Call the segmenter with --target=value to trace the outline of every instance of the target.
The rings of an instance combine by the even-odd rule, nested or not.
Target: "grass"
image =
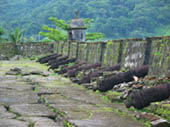
[[[33,91],[36,93],[38,93],[39,90],[38,89],[39,83],[33,83]]]
[[[140,112],[142,113],[143,112],[154,114],[164,118],[165,119],[169,121],[170,121],[170,104],[162,104],[165,106],[161,106],[161,104],[157,102],[158,107],[157,105],[156,109],[152,110],[151,107],[146,107],[142,109],[139,110],[134,108],[134,107],[129,108],[130,111],[137,112],[135,111]],[[167,109],[166,107],[167,105]]]
[[[64,127],[74,127],[76,126],[70,123],[66,120],[64,120]]]
[[[30,121],[28,127],[34,127],[35,125],[36,124],[32,121]]]
[[[123,116],[127,114],[126,113],[118,109],[114,109],[113,111]]]
[[[58,74],[54,73],[51,73],[50,76],[56,76]]]
[[[3,68],[7,68],[7,69],[16,67],[25,68],[38,68],[40,70],[46,70],[44,71],[48,70],[48,67],[42,64],[39,64],[35,62],[28,60],[22,60],[18,61],[11,61],[13,62],[6,61],[2,61],[1,64],[2,69]]]
[[[108,91],[107,93],[106,91],[106,95],[119,96],[123,95],[122,94],[121,92],[112,91]]]
[[[111,103],[117,103],[115,104],[120,103],[122,103],[122,100],[118,98],[118,97],[122,95],[122,93],[114,91],[109,91],[105,93],[100,92],[98,89],[95,93],[96,93],[102,96],[102,100],[103,99],[108,102]]]
[[[170,104],[163,104],[163,106],[158,106],[154,112],[156,114],[168,120],[169,122],[170,120]],[[166,107],[167,105],[167,109]]]
[[[102,96],[103,99],[108,102],[112,102],[111,101],[108,97],[109,96]]]
[[[142,120],[138,120],[143,123],[144,123],[144,125],[148,126],[146,127],[151,127],[150,121],[145,120],[141,119]]]
[[[98,94],[102,93],[98,90],[96,90],[96,93]]]
[[[148,127],[151,127],[150,121],[142,119],[139,120],[135,117],[131,115],[127,115],[126,112],[118,109],[114,109],[109,107],[104,107],[102,110],[102,111],[107,112],[113,112],[118,114],[124,116],[126,115],[131,117],[133,120],[138,121],[142,123]],[[122,94],[123,93],[113,91],[109,91],[105,93],[101,93],[101,92],[97,90],[96,92],[97,94],[101,94],[102,95],[102,99],[103,99],[108,102],[112,103],[118,103],[114,101],[114,102],[112,101],[112,97],[121,96]],[[138,110],[133,107],[132,106],[129,110],[129,111],[136,112],[136,111],[139,112],[145,112],[150,113],[152,112],[148,107],[140,110]]]
[[[109,107],[103,107],[103,111],[106,112],[113,112],[113,109]]]
[[[142,123],[147,127],[151,127],[150,121],[145,119],[138,119],[134,116],[131,115],[131,118],[136,121],[138,121]],[[132,107],[130,108],[129,109],[129,110],[134,112],[139,111],[133,107]]]

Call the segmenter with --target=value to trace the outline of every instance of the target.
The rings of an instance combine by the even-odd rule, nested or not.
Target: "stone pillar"
[[[76,51],[76,58],[78,58],[79,52],[79,42],[77,42]]]
[[[146,42],[145,53],[144,61],[143,65],[145,65],[149,64],[150,60],[151,52],[152,41],[151,38],[146,38],[147,44]]]
[[[123,48],[123,40],[121,40],[119,46],[119,50],[118,59],[117,63],[121,63],[122,62],[122,58]]]
[[[101,43],[101,50],[100,59],[100,63],[103,63],[105,50],[106,46],[106,43],[102,42]]]
[[[88,62],[89,54],[89,44],[87,42],[86,51],[86,62]]]
[[[70,55],[70,47],[71,43],[72,42],[68,41],[68,58]]]

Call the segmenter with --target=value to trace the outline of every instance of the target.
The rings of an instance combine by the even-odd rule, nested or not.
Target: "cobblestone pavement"
[[[21,61],[0,61],[0,127],[72,127],[76,126],[81,127],[143,127],[144,125],[134,120],[130,117],[116,113],[117,109],[125,107],[120,104],[112,104],[103,99],[101,95],[93,92],[73,83],[68,79],[48,71],[46,66],[27,60]],[[13,74],[5,75],[9,70],[14,68],[17,67],[22,70],[23,74]],[[37,73],[30,73],[32,72],[39,72]]]

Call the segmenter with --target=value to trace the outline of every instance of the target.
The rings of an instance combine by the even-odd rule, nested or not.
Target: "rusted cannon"
[[[68,76],[71,77],[75,77],[76,76],[78,72],[83,71],[84,71],[97,68],[100,67],[101,67],[101,63],[96,63],[94,64],[84,65],[79,67],[79,68],[71,70],[68,71]]]
[[[101,71],[94,71],[96,72],[92,72],[87,75],[86,75],[77,83],[79,84],[86,83],[90,83],[92,79],[100,76],[103,76],[103,72]]]
[[[73,59],[67,59],[59,62],[51,66],[49,69],[55,69],[59,67],[61,65],[65,65],[76,61],[76,58],[71,58]]]
[[[40,61],[49,57],[51,57],[57,55],[57,53],[50,55],[39,58],[36,62],[40,62]]]
[[[146,66],[143,66],[139,68],[131,70],[130,70],[127,72],[121,73],[114,76],[109,77],[105,79],[101,80],[97,82],[97,88],[93,89],[96,90],[98,90],[104,92],[111,89],[116,85],[124,82],[129,82],[134,80],[134,78],[132,77],[137,76],[138,78],[146,76],[148,73],[149,68],[148,65],[144,65]]]
[[[63,56],[59,57],[55,59],[49,60],[47,66],[53,66],[59,63],[60,62],[68,59],[68,56]]]
[[[167,84],[159,85],[151,88],[147,88],[145,89],[132,91],[127,98],[125,102],[126,107],[129,108],[132,106],[133,106],[138,109],[141,109],[150,105],[150,103],[160,101],[162,101],[169,98],[170,96],[170,83]]]
[[[110,72],[113,71],[120,70],[120,64],[115,65],[110,67],[104,67],[100,69],[93,72],[91,72],[87,75],[84,76],[79,82],[79,84],[86,83],[90,83],[92,78],[97,78],[95,77],[103,76],[103,72],[108,72],[106,71]]]
[[[106,71],[107,73],[107,71],[111,72],[112,71],[116,71],[120,70],[121,66],[120,64],[116,64],[118,65],[114,65],[109,67],[105,67],[101,68],[102,71]]]
[[[72,70],[81,66],[87,63],[85,62],[78,62],[73,65],[68,67],[63,68],[59,71],[56,73],[61,74],[67,73],[69,70]]]
[[[61,54],[56,55],[58,54],[48,57],[45,58],[40,61],[41,64],[46,63],[48,63],[48,61],[55,59],[62,56]]]

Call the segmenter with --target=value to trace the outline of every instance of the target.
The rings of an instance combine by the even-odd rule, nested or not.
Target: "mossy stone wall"
[[[79,60],[86,61],[91,64],[94,63],[98,62],[102,62],[103,66],[107,66],[114,65],[120,63],[122,67],[130,69],[139,67],[145,64],[149,64],[150,66],[149,74],[152,75],[165,75],[170,72],[170,37],[168,36],[166,37],[154,37],[143,39],[139,38],[120,40],[113,40],[106,42],[71,42],[70,45],[70,57],[77,57]],[[58,52],[64,54],[64,55],[68,55],[68,47],[69,47],[68,43],[65,43],[63,47],[62,44],[58,44]]]
[[[169,73],[170,75],[170,37],[162,37],[161,39],[157,38],[153,38],[152,41],[152,47],[150,53],[151,51],[150,64],[150,75],[157,75],[161,76],[165,75]]]
[[[8,57],[12,57],[18,53],[18,51],[17,46],[13,43],[0,43],[0,54],[5,56]]]
[[[53,53],[54,51],[54,44],[52,43],[45,43],[36,42],[32,43],[25,43],[17,44],[17,45],[14,43],[0,43],[0,54],[5,55],[3,56],[9,57],[9,58],[14,56],[16,55],[31,56],[36,55],[40,55],[44,54]]]
[[[36,55],[47,54],[55,52],[65,55],[69,55],[70,58],[74,58],[77,57],[80,61],[85,61],[91,64],[93,63],[102,62],[103,66],[109,66],[114,65],[120,63],[122,67],[130,69],[130,68],[134,68],[139,67],[145,64],[149,64],[150,66],[149,74],[152,75],[165,75],[169,73],[170,73],[170,36],[165,36],[167,37],[154,37],[143,39],[138,38],[132,39],[118,40],[114,40],[106,42],[70,42],[70,45],[68,42],[44,43],[24,43],[17,45],[13,43],[0,43],[0,54],[3,54],[4,56],[11,57],[17,54],[20,54],[24,56],[29,56]]]

